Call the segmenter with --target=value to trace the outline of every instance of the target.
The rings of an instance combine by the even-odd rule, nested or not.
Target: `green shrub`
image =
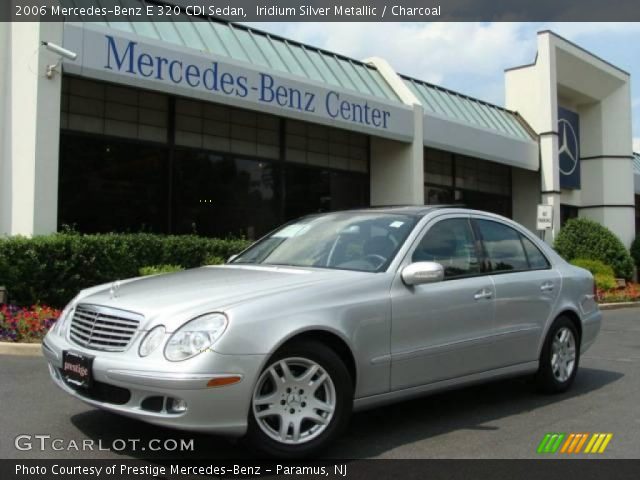
[[[13,304],[26,305],[41,303],[61,308],[83,288],[116,280],[138,276],[140,267],[155,265],[179,265],[185,268],[193,268],[205,264],[207,259],[215,256],[226,258],[246,248],[248,241],[241,239],[220,239],[200,237],[192,235],[168,236],[144,233],[138,234],[106,234],[84,235],[73,233],[58,233],[34,238],[18,237],[0,238],[0,284],[7,287]]]
[[[594,260],[581,258],[582,259],[575,259],[570,262],[573,265],[589,270],[594,276],[596,287],[601,290],[611,290],[617,287],[617,283],[615,279],[615,274],[613,268],[598,260]]]
[[[185,269],[179,265],[164,264],[166,265],[147,266],[139,268],[139,274],[142,276],[147,276],[175,272],[180,271]]]
[[[619,239],[610,230],[596,222],[583,218],[576,218],[568,221],[560,231],[555,241],[554,247],[559,254],[567,260],[579,258],[584,259],[598,260],[612,267],[616,276],[628,279],[633,275],[633,261],[629,253]]]
[[[222,257],[213,255],[215,256],[211,256],[206,259],[204,264],[207,265],[221,265],[226,263],[226,259]]]
[[[606,291],[615,289],[618,285],[614,276],[601,273],[596,273],[598,274],[594,274],[594,279],[597,289]]]
[[[594,260],[588,259],[580,258],[569,261],[571,264],[585,269],[589,271],[594,275],[601,274],[606,276],[615,277],[615,274],[613,268],[609,266],[598,260]]]
[[[638,269],[640,270],[640,236],[637,236],[631,246],[630,251],[630,253]]]

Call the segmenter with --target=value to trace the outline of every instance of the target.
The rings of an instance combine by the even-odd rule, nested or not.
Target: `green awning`
[[[527,141],[535,140],[535,134],[525,126],[524,122],[516,113],[506,109],[435,85],[408,77],[403,75],[404,82],[422,104],[426,114],[430,114],[470,126],[496,132],[511,137]]]
[[[116,19],[91,23],[185,47],[238,61],[260,66],[361,94],[399,102],[399,98],[386,82],[376,68],[357,60],[297,42],[239,24],[228,22],[218,18],[186,16],[188,20],[174,21],[170,19],[158,22],[137,20],[133,21],[122,21],[123,15]],[[147,0],[110,0],[109,4],[124,7],[146,6]],[[81,0],[61,0],[67,6],[80,6]],[[98,4],[104,0],[96,0]]]

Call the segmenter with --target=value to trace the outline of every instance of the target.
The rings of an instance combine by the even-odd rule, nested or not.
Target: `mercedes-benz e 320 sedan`
[[[592,274],[565,262],[548,246],[519,224],[497,215],[459,208],[394,207],[313,215],[294,221],[271,233],[222,266],[209,266],[170,274],[126,280],[83,290],[66,308],[42,344],[52,378],[61,389],[91,405],[151,423],[186,430],[243,436],[271,456],[298,457],[311,454],[337,436],[353,411],[452,387],[509,375],[534,374],[540,387],[549,392],[563,392],[574,382],[581,354],[593,343],[600,328],[601,314],[594,299]]]

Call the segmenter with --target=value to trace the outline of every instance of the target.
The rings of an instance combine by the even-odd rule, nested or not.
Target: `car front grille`
[[[79,304],[75,309],[70,326],[69,337],[74,343],[90,349],[112,351],[123,351],[127,348],[138,328],[143,318],[140,314],[100,306],[84,304]]]

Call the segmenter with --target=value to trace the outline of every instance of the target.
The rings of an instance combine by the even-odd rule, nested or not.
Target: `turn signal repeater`
[[[242,377],[238,375],[229,376],[219,377],[213,378],[208,381],[207,386],[209,388],[214,388],[226,386],[235,384],[241,381]]]

